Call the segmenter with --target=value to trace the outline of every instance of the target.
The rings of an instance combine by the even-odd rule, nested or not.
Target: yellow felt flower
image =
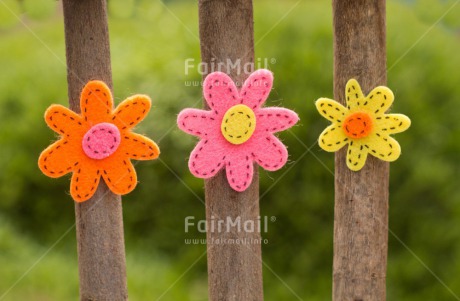
[[[392,92],[389,88],[382,86],[377,87],[370,92],[368,96],[364,96],[360,86],[354,78],[347,82],[345,91],[347,108],[334,100],[325,98],[321,98],[316,101],[316,107],[321,115],[332,122],[321,134],[319,138],[319,144],[322,149],[329,152],[333,152],[337,151],[347,144],[348,146],[346,162],[348,167],[354,171],[360,170],[364,166],[368,153],[384,161],[395,161],[401,155],[401,149],[399,143],[389,135],[399,133],[408,129],[411,123],[410,119],[406,116],[401,114],[385,114],[394,101],[394,96]]]

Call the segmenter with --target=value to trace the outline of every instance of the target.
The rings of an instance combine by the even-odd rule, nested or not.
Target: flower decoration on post
[[[84,88],[81,94],[80,103],[81,115],[61,105],[51,105],[45,113],[45,120],[48,126],[61,136],[59,140],[51,145],[41,153],[39,160],[39,167],[44,174],[55,179],[73,171],[70,192],[74,200],[78,202],[86,201],[94,194],[102,176],[110,190],[117,194],[123,195],[132,191],[137,183],[137,176],[133,165],[129,159],[144,160],[156,159],[159,155],[159,148],[154,142],[142,135],[136,134],[130,131],[147,115],[152,103],[147,95],[135,95],[123,101],[117,108],[113,111],[113,100],[110,89],[102,81],[90,81]]]
[[[211,110],[185,109],[178,116],[178,127],[185,132],[200,138],[199,142],[190,155],[189,164],[189,169],[194,176],[205,179],[210,178],[217,174],[222,168],[226,168],[226,174],[229,185],[235,190],[240,192],[246,190],[252,182],[254,166],[253,162],[257,162],[263,169],[274,171],[279,169],[287,162],[288,154],[287,149],[274,134],[292,127],[299,119],[296,113],[288,109],[275,107],[267,108],[262,108],[272,88],[273,76],[271,72],[264,69],[260,69],[250,75],[239,92],[231,77],[221,72],[215,72],[208,75],[204,81],[203,86],[204,97]]]
[[[321,98],[316,101],[316,106],[320,114],[333,123],[323,131],[319,138],[319,144],[321,148],[329,152],[333,152],[337,151],[347,144],[348,146],[346,162],[349,169],[356,171],[360,170],[364,166],[368,153],[384,161],[395,161],[401,155],[401,149],[399,143],[389,135],[399,133],[408,129],[411,123],[410,119],[406,116],[401,114],[388,114],[384,113],[390,108],[394,100],[394,96],[392,92],[389,88],[382,86],[376,87],[365,98],[360,86],[356,80],[352,79],[347,82],[345,94],[347,107],[346,108],[339,103],[333,100],[325,98]]]

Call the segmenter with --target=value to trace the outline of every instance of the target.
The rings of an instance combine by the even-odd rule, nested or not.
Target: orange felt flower
[[[51,145],[41,153],[38,164],[42,172],[49,177],[56,178],[72,172],[70,193],[74,200],[78,202],[86,201],[94,194],[102,176],[110,190],[117,194],[123,195],[132,191],[137,183],[137,176],[130,159],[143,160],[156,159],[159,155],[159,148],[153,141],[144,136],[130,132],[147,114],[152,104],[148,96],[135,95],[125,100],[114,110],[111,92],[105,83],[100,81],[90,81],[83,89],[80,99],[81,114],[76,113],[61,105],[51,105],[45,113],[45,120],[48,126],[61,136],[59,140]]]

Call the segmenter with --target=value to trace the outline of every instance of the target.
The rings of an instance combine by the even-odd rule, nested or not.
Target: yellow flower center
[[[241,144],[245,142],[251,137],[254,132],[256,125],[256,120],[254,112],[248,106],[241,104],[232,107],[226,112],[223,118],[221,126],[221,131],[225,139],[229,142],[236,145]]]
[[[366,137],[371,133],[373,126],[373,122],[371,118],[368,113],[362,112],[357,112],[347,116],[343,123],[343,129],[345,133],[348,137],[357,139],[358,138],[362,138]]]

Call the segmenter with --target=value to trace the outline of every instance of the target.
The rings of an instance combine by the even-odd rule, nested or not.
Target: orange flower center
[[[345,133],[348,137],[353,138],[363,138],[369,135],[372,130],[372,124],[373,126],[372,118],[367,113],[361,112],[357,112],[348,116],[344,121],[342,126]]]
[[[106,158],[112,154],[116,151],[121,141],[119,129],[113,124],[109,123],[100,123],[93,126],[84,136],[82,142],[82,146],[85,153],[90,158],[99,160]]]

